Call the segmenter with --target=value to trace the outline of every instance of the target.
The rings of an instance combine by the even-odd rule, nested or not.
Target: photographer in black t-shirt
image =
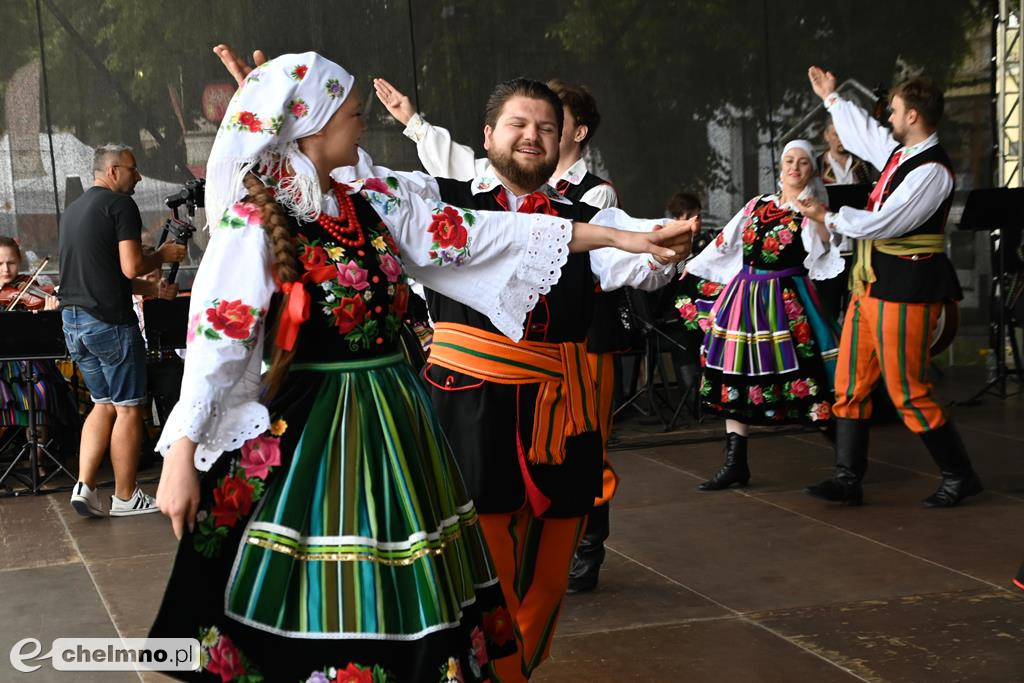
[[[62,217],[59,241],[61,283],[59,294],[65,338],[70,354],[78,365],[95,405],[83,424],[80,451],[80,473],[71,498],[72,507],[86,518],[104,515],[95,489],[97,473],[104,453],[109,445],[116,482],[109,513],[112,517],[157,512],[154,500],[138,487],[135,480],[140,452],[144,409],[147,404],[145,348],[133,307],[132,293],[172,299],[178,288],[164,281],[155,282],[138,279],[167,262],[182,262],[186,247],[168,241],[149,257],[143,254],[141,241],[142,225],[140,211],[130,195],[141,178],[131,148],[120,145],[107,145],[96,149],[93,165],[94,185],[68,207]]]

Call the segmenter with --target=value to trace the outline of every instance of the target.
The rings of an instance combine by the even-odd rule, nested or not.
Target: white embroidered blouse
[[[763,197],[755,197],[727,223],[719,237],[714,240],[698,255],[686,264],[686,271],[696,276],[719,283],[728,283],[739,273],[743,265],[743,249],[742,228],[758,200]],[[826,242],[818,235],[816,222],[804,217],[801,223],[800,236],[807,255],[803,262],[810,278],[816,280],[830,279],[840,274],[845,266],[838,247],[838,239],[834,238]],[[765,195],[764,199],[770,199],[782,208],[799,210],[789,202],[779,205],[779,195]],[[811,192],[806,187],[801,197]]]
[[[236,449],[269,427],[268,409],[258,401],[264,340],[264,317],[276,288],[271,272],[272,256],[259,210],[251,204],[238,203],[227,210],[218,225],[211,228],[211,237],[193,285],[189,316],[189,336],[180,398],[165,425],[156,449],[165,455],[173,443],[184,436],[198,444],[194,461],[198,470],[208,470],[223,451]],[[513,340],[521,338],[525,318],[535,302],[557,282],[568,255],[573,226],[570,221],[543,214],[470,211],[449,206],[435,199],[423,179],[396,174],[381,178],[370,178],[351,184],[351,192],[362,194],[379,214],[399,250],[403,270],[423,284],[487,315],[497,328]],[[428,228],[446,211],[466,234],[461,248],[440,245]],[[228,326],[212,332],[206,318],[224,306]],[[324,196],[323,208],[330,216],[339,213],[335,198],[330,194]]]

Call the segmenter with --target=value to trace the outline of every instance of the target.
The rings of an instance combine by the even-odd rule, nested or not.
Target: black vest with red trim
[[[560,279],[542,299],[528,317],[523,339],[548,342],[578,342],[584,340],[592,317],[593,297],[578,293],[582,289],[593,291],[589,253],[569,254]],[[497,193],[503,190],[499,184],[496,190],[473,194],[471,182],[437,178],[441,200],[456,207],[479,210],[504,211],[505,207],[497,201]],[[450,322],[469,325],[500,334],[486,316],[465,305],[431,291],[427,289],[427,299],[431,317],[436,322]],[[598,210],[586,204],[571,204],[554,201],[550,205],[560,217],[583,222],[589,221]]]
[[[525,490],[518,457],[518,445],[531,443],[537,385],[512,386],[483,381],[469,375],[430,364],[429,359],[423,373],[433,405],[463,477],[468,492],[480,513],[512,513],[525,504]],[[558,282],[540,300],[526,319],[524,339],[548,342],[583,342],[591,322],[595,296],[589,253],[569,254]],[[597,430],[566,439],[566,458],[561,466],[527,464],[532,480],[553,503],[544,516],[560,518],[585,516],[592,507],[594,498],[600,495],[602,482],[602,442]],[[467,325],[499,334],[487,317],[471,308],[427,288],[427,300],[432,320]],[[506,209],[497,201],[498,190],[473,194],[471,182],[437,178],[442,201],[467,209],[501,211]],[[587,222],[597,210],[587,204],[550,203],[560,217]]]
[[[963,295],[954,267],[945,253],[904,256],[885,255],[876,250],[872,253],[872,266],[877,279],[870,287],[870,295],[881,300],[905,303],[922,303],[962,299]],[[937,144],[915,155],[898,166],[881,198],[882,205],[912,171],[930,163],[935,163],[944,167],[954,179],[954,187],[930,216],[912,230],[902,236],[943,233],[953,199],[955,184],[955,176],[951,161],[942,146]]]

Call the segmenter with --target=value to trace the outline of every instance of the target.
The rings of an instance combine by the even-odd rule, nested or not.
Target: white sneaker
[[[115,496],[111,496],[110,516],[127,516],[158,512],[159,510],[154,498],[143,492],[141,488],[137,486],[132,495],[128,500],[122,500]]]
[[[82,481],[78,481],[74,487],[70,502],[73,509],[82,516],[87,518],[92,517],[101,517],[105,515],[98,497],[97,493]]]

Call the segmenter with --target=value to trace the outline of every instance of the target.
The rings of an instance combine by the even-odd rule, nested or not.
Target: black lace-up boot
[[[733,432],[727,432],[725,442],[725,459],[723,465],[716,475],[699,485],[698,489],[702,491],[709,491],[725,489],[735,484],[744,487],[749,483],[750,473],[747,460],[747,437]]]

